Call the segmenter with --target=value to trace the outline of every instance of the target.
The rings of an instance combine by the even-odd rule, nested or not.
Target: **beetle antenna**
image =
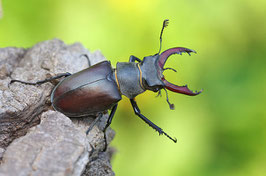
[[[169,22],[168,18],[167,20],[166,18],[163,23],[163,26],[161,30],[160,37],[160,46],[158,54],[160,53],[162,44],[162,36],[164,28],[166,28],[168,26]]]
[[[166,94],[166,100],[169,105],[170,109],[172,110],[176,109],[175,108],[174,104],[171,104],[168,97],[168,93],[166,89],[164,87],[163,89],[165,90]]]

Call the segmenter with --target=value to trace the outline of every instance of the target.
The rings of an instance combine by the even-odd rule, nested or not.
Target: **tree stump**
[[[50,95],[54,85],[51,83],[46,83],[39,86],[34,86],[17,83],[9,84],[11,79],[15,79],[34,82],[38,81],[57,74],[66,72],[73,73],[77,72],[88,67],[87,59],[83,55],[88,55],[92,65],[101,61],[105,60],[104,56],[98,51],[91,53],[78,43],[71,45],[67,45],[55,38],[54,40],[46,41],[39,43],[29,49],[10,47],[0,49],[0,176],[38,175],[114,175],[110,162],[114,149],[108,147],[106,151],[103,151],[105,144],[104,135],[102,131],[109,114],[105,114],[99,123],[92,130],[87,137],[85,132],[96,117],[73,118],[71,119],[60,113],[55,111],[51,108]],[[114,131],[108,128],[107,132],[107,138],[108,144],[114,138]]]

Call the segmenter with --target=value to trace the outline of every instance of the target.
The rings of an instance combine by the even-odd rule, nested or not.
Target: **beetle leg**
[[[177,141],[178,140],[174,139],[171,137],[166,133],[159,127],[152,122],[143,115],[142,115],[138,106],[137,105],[136,101],[134,99],[130,99],[130,101],[134,110],[135,114],[138,116],[146,123],[155,130],[160,134],[158,135],[164,134],[166,136],[174,142],[176,143]]]
[[[101,112],[98,116],[92,123],[86,132],[86,135],[88,135],[88,134],[96,124],[99,120],[100,122],[101,117],[102,119],[103,114]]]
[[[129,61],[130,62],[136,62],[134,61],[142,62],[141,59],[138,58],[132,55],[131,54]]]
[[[88,62],[88,67],[92,66],[91,65],[91,63],[88,55],[87,54],[84,54],[80,55],[80,57],[84,56],[84,58],[85,56]]]
[[[104,132],[105,146],[104,150],[102,151],[106,151],[108,143],[107,144],[107,140],[106,133],[105,133],[107,128],[109,127],[111,123],[117,108],[118,104],[114,105],[109,116],[105,127],[103,131]]]
[[[106,131],[107,127],[109,127],[112,121],[114,115],[116,111],[118,104],[117,104],[115,105],[114,105],[108,118],[106,125],[104,129],[104,133]]]
[[[44,83],[54,81],[52,80],[58,79],[62,77],[66,77],[71,75],[70,73],[66,72],[67,73],[63,73],[56,75],[58,76],[51,77],[44,80],[39,81],[35,82],[29,82],[18,80],[14,80],[16,79],[11,80],[10,83],[11,84],[15,82],[18,82],[29,85],[40,85]]]
[[[155,96],[158,97],[162,97],[161,92],[161,90],[159,90],[157,95]]]

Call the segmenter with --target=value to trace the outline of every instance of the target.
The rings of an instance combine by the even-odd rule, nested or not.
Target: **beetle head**
[[[175,85],[167,81],[164,76],[163,73],[166,69],[171,69],[175,71],[175,70],[171,68],[166,68],[165,70],[164,66],[166,62],[169,57],[170,56],[174,54],[178,54],[182,55],[182,53],[188,53],[190,56],[190,53],[197,53],[193,50],[189,49],[180,47],[175,47],[177,48],[172,48],[165,51],[160,54],[156,54],[152,56],[144,57],[143,61],[141,65],[141,69],[143,73],[144,84],[144,88],[148,90],[151,90],[155,92],[159,91],[160,89],[165,88],[171,91],[192,96],[198,95],[202,91],[196,92],[191,91],[187,86],[181,86]]]
[[[182,55],[182,53],[188,53],[190,56],[190,53],[197,53],[193,50],[181,47],[175,47],[177,48],[172,48],[167,50],[160,54],[160,55],[157,60],[156,64],[158,68],[157,67],[157,72],[160,80],[163,82],[163,86],[167,89],[174,92],[188,95],[193,96],[200,94],[202,91],[202,90],[198,92],[199,91],[194,92],[190,90],[187,86],[179,86],[171,83],[166,80],[163,74],[162,74],[165,69],[164,66],[167,60],[170,56],[174,54],[178,54]]]
[[[156,54],[152,56],[144,57],[143,61],[140,66],[143,74],[142,76],[143,82],[143,86],[146,90],[150,90],[156,92],[161,90],[162,89],[166,90],[167,89],[173,92],[179,93],[191,96],[194,96],[200,94],[203,90],[194,92],[190,90],[187,86],[179,86],[171,83],[166,80],[163,74],[163,72],[167,69],[175,70],[171,68],[164,68],[164,66],[167,60],[171,55],[176,54],[188,53],[190,56],[190,53],[197,53],[193,50],[181,47],[175,47],[177,48],[172,48],[165,51],[160,54]],[[168,101],[168,97],[167,96],[167,101],[169,104],[171,109],[173,109],[173,105]]]
[[[161,49],[162,45],[162,36],[164,29],[168,26],[169,20],[168,19],[164,20],[160,35],[160,45],[158,54],[152,55],[154,56],[149,56],[144,58],[142,64],[141,62],[141,67],[143,74],[142,78],[144,83],[143,85],[144,89],[151,90],[155,92],[159,91],[159,95],[162,88],[166,91],[167,101],[170,106],[171,109],[175,109],[174,108],[173,104],[170,103],[168,99],[168,95],[166,89],[167,89],[173,92],[194,96],[199,94],[203,91],[195,92],[191,91],[186,85],[184,86],[179,86],[171,83],[166,80],[163,74],[164,70],[170,69],[176,72],[177,71],[172,68],[164,68],[164,66],[167,60],[170,56],[174,54],[178,54],[182,55],[182,53],[186,53],[190,55],[190,53],[197,53],[193,50],[181,47],[177,47],[169,49],[165,51],[160,54]]]

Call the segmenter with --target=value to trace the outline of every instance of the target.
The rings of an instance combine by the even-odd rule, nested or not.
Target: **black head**
[[[177,48],[172,48],[167,50],[160,54],[156,54],[152,56],[144,57],[143,61],[141,64],[141,68],[143,76],[142,77],[143,81],[143,85],[145,89],[150,90],[156,92],[163,88],[165,88],[171,91],[192,96],[198,95],[202,91],[196,92],[198,91],[194,92],[190,90],[189,90],[187,86],[181,86],[175,85],[167,81],[164,76],[163,73],[166,69],[165,70],[164,66],[166,62],[169,57],[170,56],[174,54],[178,54],[182,55],[182,53],[188,53],[190,56],[190,53],[197,53],[193,50],[181,47],[175,47]]]
[[[150,90],[156,92],[163,88],[164,85],[160,78],[158,74],[158,70],[160,70],[158,66],[157,61],[159,57],[159,56],[157,53],[156,55],[144,57],[144,58],[140,65],[142,72],[143,87],[147,90]]]
[[[190,55],[192,53],[196,53],[195,51],[187,48],[181,47],[177,47],[169,49],[165,51],[160,54],[161,48],[163,29],[168,25],[169,21],[170,20],[164,20],[163,25],[160,36],[160,48],[158,53],[152,56],[150,56],[144,57],[143,61],[140,64],[141,69],[142,73],[143,86],[146,90],[150,90],[156,92],[161,90],[162,89],[166,90],[167,89],[173,92],[194,96],[199,94],[203,91],[195,92],[191,91],[187,86],[179,86],[171,83],[166,80],[163,74],[163,72],[167,69],[175,70],[171,68],[164,68],[164,66],[167,60],[170,56],[174,54],[178,54],[182,55],[182,53],[186,53]],[[173,109],[173,105],[169,103],[168,99],[168,97],[167,97],[167,101],[169,104],[171,109]],[[167,95],[167,91],[166,94]]]

